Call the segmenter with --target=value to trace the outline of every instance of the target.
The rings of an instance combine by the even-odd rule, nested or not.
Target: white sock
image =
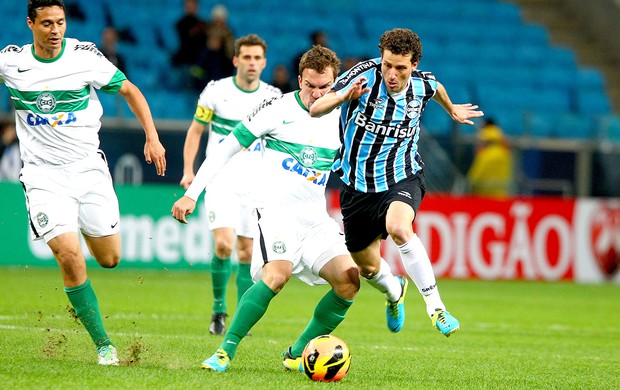
[[[430,316],[435,312],[435,308],[445,310],[445,306],[441,300],[437,287],[434,272],[428,255],[421,241],[415,233],[411,240],[399,247],[402,262],[405,269],[410,277],[414,282],[420,293],[424,297],[427,312]]]
[[[402,292],[402,288],[400,282],[397,277],[392,274],[390,265],[381,257],[380,267],[379,271],[376,275],[369,279],[365,278],[368,283],[375,288],[386,295],[386,297],[389,301],[394,302],[400,298]]]

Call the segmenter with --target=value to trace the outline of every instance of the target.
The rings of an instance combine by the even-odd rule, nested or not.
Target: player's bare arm
[[[348,101],[361,98],[360,97],[371,90],[367,87],[362,87],[366,79],[362,76],[360,79],[356,80],[344,94],[338,94],[332,91],[315,101],[310,108],[310,115],[313,117],[320,117],[330,112],[337,107]]]
[[[194,179],[195,175],[194,168],[195,159],[199,148],[200,142],[205,126],[194,119],[191,124],[187,132],[183,150],[183,175],[180,184],[184,189],[188,188]]]
[[[451,117],[455,121],[462,124],[474,125],[474,124],[471,118],[483,117],[484,113],[478,109],[478,106],[470,103],[462,104],[454,104],[452,103],[444,86],[439,82],[435,96],[432,98],[437,101],[446,111]]]
[[[148,164],[154,163],[156,168],[157,175],[164,176],[166,168],[165,150],[163,146],[160,142],[148,104],[144,96],[136,86],[128,80],[124,80],[119,93],[126,101],[128,105],[142,126],[145,132],[146,140],[144,150],[145,159]]]

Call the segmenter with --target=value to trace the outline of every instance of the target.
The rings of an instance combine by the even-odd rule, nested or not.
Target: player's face
[[[386,87],[390,93],[397,93],[402,91],[407,87],[409,79],[413,70],[417,68],[418,63],[416,62],[412,64],[411,59],[412,54],[394,54],[388,50],[384,50],[382,57],[381,68],[384,82]]]
[[[331,67],[327,67],[322,74],[313,69],[304,69],[301,76],[298,76],[298,80],[300,88],[299,96],[303,104],[309,109],[314,102],[328,92],[331,88],[335,80],[335,76]]]
[[[32,30],[35,49],[35,53],[42,58],[53,58],[59,54],[62,47],[62,43],[66,29],[65,11],[60,6],[52,6],[50,7],[44,7],[37,10],[37,15],[34,21],[27,19],[28,26]]]
[[[266,65],[265,53],[262,47],[258,45],[253,46],[241,46],[239,49],[239,55],[234,57],[233,58],[233,63],[237,70],[237,75],[247,83],[250,83],[256,80],[259,80],[262,72]]]

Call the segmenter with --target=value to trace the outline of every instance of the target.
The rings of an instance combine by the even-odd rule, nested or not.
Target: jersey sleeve
[[[339,77],[332,88],[332,90],[339,94],[345,93],[352,84],[361,77],[365,76],[368,81],[370,79],[368,73],[372,71],[376,68],[378,63],[376,58],[370,60],[362,61],[354,66]]]
[[[127,79],[125,75],[101,53],[95,44],[90,42],[76,42],[74,48],[77,56],[76,60],[82,60],[90,71],[90,84],[96,88],[107,93],[116,93],[120,88],[123,81]]]
[[[420,78],[425,81],[425,82],[432,90],[432,92],[431,97],[432,95],[433,97],[437,90],[438,86],[438,82],[435,77],[433,73],[427,71],[423,71],[417,70],[412,73],[412,78]]]
[[[216,91],[217,87],[215,81],[210,81],[200,94],[199,97],[193,119],[202,124],[205,125],[212,121],[215,109],[215,99],[218,95]]]

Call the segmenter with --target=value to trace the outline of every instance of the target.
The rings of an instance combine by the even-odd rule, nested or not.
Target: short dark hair
[[[333,71],[334,77],[338,76],[341,61],[333,50],[319,45],[312,45],[314,46],[302,55],[299,65],[299,75],[302,75],[303,70],[308,69],[312,69],[322,74],[329,66]]]
[[[64,0],[28,0],[28,18],[34,22],[36,18],[37,14],[37,10],[47,7],[57,6],[65,10]]]
[[[234,56],[238,56],[240,53],[240,48],[243,46],[261,46],[266,54],[267,50],[267,43],[261,37],[256,34],[249,34],[239,38],[234,42]]]
[[[394,54],[401,55],[412,54],[411,63],[419,62],[422,57],[422,45],[419,36],[411,30],[403,28],[396,28],[385,32],[381,35],[379,44],[378,45],[383,56],[384,50],[388,50]]]

